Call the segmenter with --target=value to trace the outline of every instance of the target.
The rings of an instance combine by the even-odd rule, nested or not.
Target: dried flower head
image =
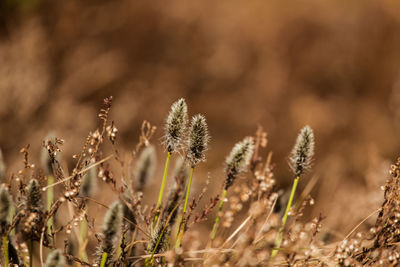
[[[41,192],[39,182],[35,179],[31,179],[27,187],[26,200],[26,204],[29,210],[38,210],[41,205]]]
[[[300,132],[297,138],[296,143],[290,155],[289,164],[296,177],[301,175],[310,167],[314,153],[314,136],[313,131],[310,126],[306,125]]]
[[[177,101],[173,103],[169,114],[166,121],[165,137],[164,137],[166,145],[168,152],[172,153],[176,151],[179,147],[182,141],[185,132],[187,121],[187,106],[185,100],[182,98]]]
[[[205,161],[205,152],[207,149],[209,138],[208,129],[205,117],[199,114],[192,117],[188,142],[188,154],[187,156],[192,168],[201,161]]]
[[[0,181],[3,177],[4,179],[5,173],[5,165],[3,157],[2,151],[0,148]]]
[[[46,262],[46,266],[49,267],[61,267],[65,266],[65,258],[62,254],[60,250],[53,250],[48,256]]]
[[[236,144],[229,155],[226,160],[226,166],[225,171],[227,178],[225,184],[225,190],[227,190],[233,183],[238,174],[245,171],[249,163],[254,151],[254,143],[252,138],[246,137],[244,140]]]
[[[83,197],[90,197],[96,191],[97,187],[97,167],[90,167],[89,165],[90,168],[83,177],[82,179],[82,183],[80,188],[80,192]]]
[[[102,252],[107,252],[110,256],[113,252],[115,247],[115,243],[118,238],[118,234],[121,228],[123,212],[121,203],[119,201],[115,201],[110,207],[106,214],[104,218],[103,227],[103,233],[104,237],[102,245]]]
[[[0,235],[2,235],[6,232],[8,223],[8,217],[10,212],[11,204],[11,197],[8,191],[5,186],[2,185],[0,188]]]
[[[146,147],[141,153],[137,163],[135,167],[134,177],[135,179],[135,189],[138,191],[143,191],[146,185],[152,177],[153,177],[156,166],[156,154],[154,146],[150,145],[151,146]]]

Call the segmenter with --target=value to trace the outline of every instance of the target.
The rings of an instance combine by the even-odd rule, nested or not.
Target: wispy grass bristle
[[[170,153],[172,153],[179,149],[180,146],[185,133],[188,118],[187,111],[187,105],[184,99],[182,98],[172,104],[171,109],[167,117],[165,129],[165,134],[164,138],[167,150]]]
[[[226,160],[225,175],[226,173],[225,190],[227,190],[231,186],[239,173],[246,171],[249,163],[254,151],[254,142],[252,138],[246,137],[244,140],[236,144],[233,148]]]
[[[48,256],[46,262],[46,267],[64,267],[66,263],[65,258],[62,254],[61,250],[53,250]]]
[[[209,139],[208,128],[205,117],[200,114],[198,114],[192,117],[191,122],[189,133],[188,144],[188,153],[187,155],[189,163],[193,167],[201,161],[205,161],[205,151],[207,150],[208,146]]]
[[[291,153],[289,160],[289,164],[293,172],[296,177],[301,176],[306,170],[310,168],[312,161],[314,153],[314,135],[313,131],[310,126],[306,125],[300,132],[298,136],[295,144]]]
[[[151,146],[146,147],[141,153],[139,158],[136,164],[134,174],[135,181],[135,185],[134,188],[138,191],[143,191],[145,187],[153,177],[157,163],[157,159],[155,149],[153,145],[149,145]]]

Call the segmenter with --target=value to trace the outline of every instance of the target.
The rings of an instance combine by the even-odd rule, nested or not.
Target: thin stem
[[[8,242],[8,237],[6,233],[3,237],[3,242],[4,258],[4,263],[5,265],[3,266],[8,266],[9,264],[9,259]]]
[[[156,207],[156,214],[154,218],[153,224],[155,225],[157,223],[158,217],[160,213],[159,209],[160,209],[162,203],[162,199],[165,185],[166,178],[167,176],[168,170],[171,154],[172,153],[168,152],[165,164],[164,172],[160,190],[158,199]]]
[[[282,220],[282,224],[277,237],[275,241],[275,247],[272,252],[271,256],[272,260],[277,254],[280,248],[282,241],[283,237],[283,233],[288,216],[294,197],[296,189],[298,184],[299,178],[299,176],[297,176],[294,181],[293,184],[289,200],[287,204],[287,205],[284,216]]]
[[[81,246],[79,250],[80,252],[80,256],[84,261],[88,261],[88,259],[86,251],[86,245],[85,247],[87,236],[87,222],[85,218],[84,218],[81,223],[80,226],[80,231],[82,242],[82,248]],[[87,207],[85,207],[85,215],[87,212]]]
[[[210,237],[211,240],[209,241],[212,242],[215,238],[216,234],[218,225],[220,218],[220,214],[222,210],[224,202],[225,196],[226,198],[227,191],[225,188],[222,193],[221,198],[218,211],[213,227]],[[211,246],[211,243],[210,244]]]
[[[194,169],[194,167],[192,167],[190,171],[190,174],[188,184],[185,200],[183,211],[183,213],[186,213],[188,200],[191,186],[192,180]]]
[[[49,212],[51,208],[54,201],[54,187],[49,187],[49,188],[47,191],[47,211]],[[51,217],[50,217],[47,224],[48,226],[48,233],[50,236],[51,232],[51,229],[54,228],[54,220],[53,216]],[[54,178],[53,175],[49,175],[47,179],[47,186],[51,186],[54,182]]]
[[[33,265],[33,242],[34,241],[30,240],[28,245],[29,247],[28,246],[29,254],[29,266],[32,267]]]
[[[107,252],[103,252],[101,262],[100,267],[104,267],[106,266],[106,262],[107,260],[108,254]]]
[[[185,215],[186,213],[189,196],[192,180],[193,177],[194,167],[191,167],[187,190],[185,198],[184,208],[183,209],[182,218],[180,224],[176,242],[175,244],[175,248],[179,248],[181,245],[181,243],[185,229],[186,219]]]

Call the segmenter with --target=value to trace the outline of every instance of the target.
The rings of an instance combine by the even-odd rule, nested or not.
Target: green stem
[[[165,185],[166,178],[167,176],[168,170],[171,154],[172,153],[168,152],[165,164],[164,172],[161,186],[157,203],[156,208],[156,214],[154,218],[153,225],[154,227],[157,222],[158,218],[158,217],[160,213],[159,209],[160,209],[162,203],[162,199]]]
[[[84,218],[80,225],[80,232],[82,241],[82,245],[83,244],[87,243],[85,242],[87,238],[87,222],[85,218]],[[80,256],[84,261],[88,261],[87,253],[86,252],[86,248],[84,247],[82,247],[78,250],[80,251]],[[87,211],[87,207],[85,207],[85,215]]]
[[[28,246],[29,254],[29,266],[32,267],[33,265],[33,242],[34,241],[30,240],[28,245],[29,247]]]
[[[183,214],[186,213],[187,205],[190,191],[192,180],[194,169],[194,167],[192,167],[190,171],[190,174],[188,184],[185,200],[183,211]]]
[[[224,189],[222,194],[217,215],[214,223],[212,231],[210,236],[211,242],[215,239],[216,234],[218,225],[220,218],[220,214],[222,210],[224,202],[225,196],[226,198],[227,191],[228,190]]]
[[[8,237],[6,233],[3,237],[3,242],[4,258],[4,264],[6,265],[3,265],[8,267],[9,263],[9,259],[8,242]]]
[[[54,201],[54,187],[49,187],[47,190],[47,211],[50,212],[50,210]],[[50,236],[51,232],[51,228],[52,230],[54,227],[54,220],[53,216],[51,216],[48,221],[47,226],[48,224],[48,233]],[[49,175],[47,181],[47,185],[49,186],[53,184],[54,183],[54,179],[53,175]]]
[[[103,252],[101,262],[100,267],[104,267],[106,266],[106,262],[107,260],[108,254],[107,252]]]
[[[293,184],[289,200],[287,204],[287,205],[284,216],[282,220],[282,224],[277,237],[275,241],[275,247],[272,252],[271,256],[272,260],[277,254],[280,248],[282,242],[284,229],[288,216],[294,197],[296,189],[298,184],[299,178],[299,176],[297,176],[294,181]]]
[[[185,229],[186,220],[185,216],[187,208],[190,190],[193,176],[194,168],[193,166],[190,170],[190,174],[188,184],[187,190],[185,198],[185,202],[184,204],[182,216],[180,224],[176,242],[175,244],[175,248],[179,248],[181,245],[181,243]]]

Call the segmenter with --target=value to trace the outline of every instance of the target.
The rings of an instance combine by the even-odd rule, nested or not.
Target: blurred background
[[[316,154],[313,169],[300,183],[300,189],[304,188],[314,175],[318,179],[310,194],[316,199],[309,216],[321,214],[328,216],[323,227],[345,234],[363,218],[380,206],[383,196],[380,186],[385,184],[390,164],[400,155],[400,22],[399,3],[395,1],[294,1],[288,5],[280,1],[232,1],[226,2],[202,1],[105,1],[2,0],[0,5],[0,145],[10,174],[23,166],[20,148],[30,143],[32,161],[38,163],[42,141],[49,131],[54,131],[58,137],[65,139],[64,159],[72,167],[72,154],[79,152],[88,133],[99,125],[97,114],[104,98],[112,94],[114,99],[111,116],[119,130],[118,147],[125,152],[133,150],[137,142],[142,121],[147,120],[159,128],[153,140],[160,155],[159,165],[164,165],[164,150],[160,143],[165,118],[171,103],[181,97],[186,98],[190,114],[203,113],[207,118],[212,138],[206,164],[202,163],[196,175],[195,188],[200,191],[208,174],[215,185],[214,193],[223,180],[222,173],[224,159],[234,144],[245,136],[254,134],[259,124],[268,132],[268,147],[262,154],[272,151],[278,188],[288,189],[293,179],[286,161],[300,128],[308,124],[314,129],[316,137]],[[154,183],[157,187],[162,174]]]

